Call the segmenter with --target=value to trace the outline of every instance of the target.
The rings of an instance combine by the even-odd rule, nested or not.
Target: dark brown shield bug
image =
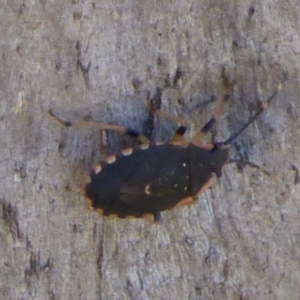
[[[85,188],[85,194],[88,204],[97,211],[107,216],[113,216],[121,218],[143,218],[158,221],[161,211],[188,204],[194,203],[199,195],[212,185],[216,177],[221,176],[222,168],[230,161],[228,152],[228,148],[237,137],[264,112],[283,85],[279,84],[277,89],[269,99],[263,103],[254,116],[234,134],[225,141],[212,144],[204,144],[200,141],[213,126],[220,117],[230,96],[225,96],[221,101],[216,112],[191,141],[184,141],[183,136],[186,129],[186,123],[182,119],[167,114],[159,109],[153,109],[151,113],[176,122],[179,126],[171,143],[152,143],[145,137],[134,131],[121,126],[91,121],[64,122],[50,111],[49,113],[64,126],[90,126],[106,130],[117,130],[135,137],[142,143],[138,147],[123,149],[120,153],[108,157],[102,162],[94,166],[90,174],[89,180]]]

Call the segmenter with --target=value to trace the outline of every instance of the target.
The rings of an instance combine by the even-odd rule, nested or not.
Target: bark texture
[[[0,299],[157,299],[224,299],[297,300],[300,294],[300,186],[298,180],[300,137],[299,73],[300,61],[300,8],[297,0],[231,1],[219,0],[129,1],[56,0],[46,1],[1,0],[0,9],[0,177]],[[259,170],[247,167],[242,170],[233,164],[226,166],[219,182],[199,198],[197,205],[165,212],[160,225],[152,225],[142,220],[128,220],[108,219],[88,210],[83,199],[83,180],[89,169],[103,154],[99,130],[63,128],[47,114],[50,108],[66,120],[87,118],[125,125],[143,132],[147,113],[145,102],[147,90],[153,95],[158,87],[162,90],[162,106],[166,111],[185,118],[190,123],[187,137],[191,137],[214,111],[215,102],[203,105],[214,96],[222,97],[226,86],[235,82],[227,110],[213,132],[215,140],[224,140],[254,113],[259,104],[270,96],[278,83],[286,77],[285,87],[265,113],[236,142],[231,151],[231,157],[243,157],[262,166],[273,174],[269,177]],[[175,126],[158,118],[155,133],[157,139],[169,139]],[[131,142],[119,134],[109,133],[107,151],[111,153]]]

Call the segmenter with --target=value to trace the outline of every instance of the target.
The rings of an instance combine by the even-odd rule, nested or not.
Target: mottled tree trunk
[[[213,0],[138,1],[44,0],[37,1],[3,0],[0,6],[0,133],[0,299],[7,299],[218,299],[300,299],[300,217],[300,186],[297,182],[300,140],[299,128],[300,4],[295,0],[235,1]],[[188,121],[189,129],[186,136],[190,139],[213,112],[217,102],[204,103],[229,91],[231,98],[227,110],[209,138],[222,141],[239,128],[272,93],[285,77],[285,88],[272,103],[271,107],[237,140],[230,152],[231,157],[247,159],[269,170],[273,176],[266,176],[262,171],[247,167],[242,170],[233,164],[226,166],[221,179],[192,206],[165,212],[159,225],[152,225],[142,220],[123,220],[106,218],[88,210],[83,197],[84,176],[93,164],[103,156],[102,138],[98,130],[86,128],[63,128],[47,114],[50,107],[65,120],[87,118],[125,125],[144,132],[148,115],[145,104],[147,90],[153,95],[158,87],[162,90],[162,107],[168,112],[183,117]],[[176,127],[165,120],[156,119],[155,135],[157,139],[168,140]],[[111,153],[131,142],[119,134],[109,133],[107,151]]]

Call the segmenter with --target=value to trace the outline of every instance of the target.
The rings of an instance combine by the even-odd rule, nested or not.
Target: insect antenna
[[[222,147],[223,146],[227,146],[233,143],[239,135],[243,132],[260,116],[269,106],[273,99],[277,96],[278,92],[282,89],[283,86],[282,83],[279,83],[277,87],[277,89],[269,98],[266,102],[262,104],[260,108],[255,114],[252,118],[249,119],[247,123],[243,125],[240,129],[226,140],[227,141],[221,142]]]

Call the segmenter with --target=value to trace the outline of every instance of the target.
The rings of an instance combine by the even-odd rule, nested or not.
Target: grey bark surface
[[[206,0],[150,1],[92,1],[88,0],[50,1],[36,1],[2,0],[0,7],[0,133],[0,299],[251,299],[300,299],[300,185],[295,182],[296,168],[300,166],[299,152],[300,142],[299,70],[300,64],[300,8],[297,0],[233,1]],[[189,123],[188,139],[207,121],[214,110],[215,104],[202,105],[214,95],[220,99],[224,92],[222,69],[231,82],[236,81],[227,110],[213,132],[214,138],[220,142],[237,130],[272,93],[280,80],[287,76],[284,89],[273,102],[271,106],[237,141],[231,152],[232,157],[243,157],[262,166],[273,174],[270,178],[258,170],[247,167],[241,171],[233,164],[225,166],[222,178],[200,197],[196,205],[165,212],[159,225],[152,225],[142,220],[123,220],[106,218],[88,210],[83,197],[84,178],[95,161],[103,158],[102,137],[98,130],[86,128],[63,128],[47,114],[50,108],[66,120],[86,118],[123,125],[142,131],[147,114],[145,103],[147,91],[163,90],[162,104],[165,111],[185,118]],[[110,154],[131,142],[118,133],[107,133],[107,149]],[[156,119],[156,138],[168,140],[176,127],[165,120]],[[181,79],[175,79],[178,68],[182,73]]]

